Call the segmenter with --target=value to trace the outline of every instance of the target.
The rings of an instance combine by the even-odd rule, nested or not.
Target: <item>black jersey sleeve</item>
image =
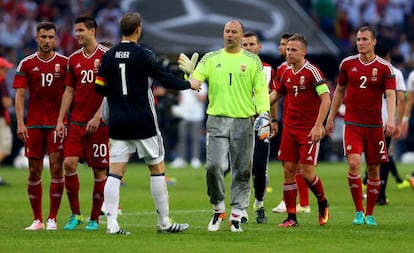
[[[148,63],[151,67],[151,71],[150,76],[154,78],[163,86],[168,89],[182,90],[189,89],[191,86],[189,82],[174,76],[172,72],[168,70],[164,65],[163,67],[161,60],[154,53],[149,50],[147,50],[147,57]]]

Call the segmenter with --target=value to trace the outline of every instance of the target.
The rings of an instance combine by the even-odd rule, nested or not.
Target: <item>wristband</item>
[[[279,122],[277,118],[276,120],[275,118],[271,120],[271,123]]]
[[[402,118],[402,122],[408,122],[409,121],[409,117],[407,116],[403,116]]]

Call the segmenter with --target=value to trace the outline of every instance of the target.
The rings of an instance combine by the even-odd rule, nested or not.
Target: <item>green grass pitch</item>
[[[85,232],[83,224],[75,231],[64,231],[63,227],[69,218],[70,211],[65,193],[58,216],[58,231],[24,231],[25,227],[31,224],[33,218],[27,194],[27,170],[17,170],[10,167],[2,167],[0,173],[10,186],[0,188],[0,252],[165,252],[261,252],[349,252],[413,252],[414,244],[414,191],[410,188],[398,190],[394,178],[390,175],[387,192],[390,204],[386,206],[376,206],[375,216],[379,226],[371,227],[364,225],[357,226],[352,224],[354,209],[346,178],[347,170],[347,163],[321,163],[317,168],[317,173],[323,182],[330,205],[331,220],[324,228],[318,225],[316,201],[312,194],[310,197],[312,212],[308,214],[298,214],[299,227],[291,228],[281,228],[276,225],[286,218],[286,214],[275,214],[270,211],[282,198],[282,165],[278,162],[271,162],[269,166],[270,186],[273,190],[267,193],[265,202],[268,218],[268,224],[256,224],[253,209],[249,208],[249,223],[242,226],[244,233],[230,233],[226,222],[218,232],[207,232],[207,226],[212,212],[206,192],[204,169],[183,168],[174,170],[167,167],[167,174],[177,180],[176,184],[169,187],[171,217],[178,222],[186,222],[190,224],[190,230],[180,234],[157,234],[156,229],[156,216],[153,202],[149,190],[149,170],[142,164],[136,163],[129,166],[126,176],[126,186],[121,188],[121,206],[124,214],[118,217],[122,227],[133,233],[129,236],[112,236],[106,234],[106,219],[102,217],[99,232]],[[91,206],[92,178],[92,170],[80,165],[79,170],[81,186],[80,195],[81,209],[86,219],[89,215]],[[49,173],[46,169],[43,173],[43,218],[47,218],[49,203]],[[399,164],[398,168],[402,177],[414,170],[413,165]],[[226,198],[227,210],[231,209]]]

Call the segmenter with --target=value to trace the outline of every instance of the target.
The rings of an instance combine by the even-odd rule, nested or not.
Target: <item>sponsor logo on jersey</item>
[[[347,147],[346,145],[346,150],[349,150],[347,151],[352,150],[352,145],[348,145]]]
[[[351,71],[353,72],[357,72],[358,71],[356,67],[354,67],[354,69],[353,67]]]
[[[39,68],[37,66],[33,68],[33,71],[39,71]]]

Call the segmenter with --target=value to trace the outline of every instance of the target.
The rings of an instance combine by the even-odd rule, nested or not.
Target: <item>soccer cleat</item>
[[[377,200],[376,204],[381,206],[386,205],[390,204],[389,203],[389,199],[387,198],[383,199],[385,198],[380,198],[382,199],[377,199]]]
[[[240,225],[240,221],[234,220],[230,220],[229,227],[230,225],[230,231],[233,232],[243,232],[243,231]]]
[[[373,226],[377,225],[377,224],[374,217],[371,215],[367,215],[366,218],[365,222],[367,225],[371,225]]]
[[[84,220],[82,215],[72,214],[68,222],[64,227],[64,230],[75,230],[78,225],[83,224],[83,220]]]
[[[287,211],[286,204],[284,200],[282,200],[279,204],[279,205],[272,209],[272,212],[277,213],[286,213]]]
[[[285,220],[280,224],[277,226],[282,227],[295,227],[300,225],[298,223],[297,220],[291,219],[287,219]]]
[[[57,224],[55,218],[49,218],[47,221],[46,226],[46,230],[54,231],[57,230]]]
[[[329,205],[326,199],[324,201],[320,202],[318,202],[319,214],[319,224],[322,226],[327,224],[330,217],[329,209]]]
[[[85,226],[85,230],[88,231],[95,231],[99,229],[99,225],[97,221],[95,220],[89,220],[88,224]]]
[[[200,160],[197,158],[193,158],[191,161],[191,167],[194,169],[198,169],[200,168],[202,164]]]
[[[226,217],[226,213],[214,213],[208,225],[208,231],[218,231],[222,222]]]
[[[174,177],[165,176],[166,184],[169,186],[175,185],[177,182],[176,178]]]
[[[34,220],[32,224],[29,226],[24,229],[28,231],[42,230],[44,229],[44,225],[40,220],[36,219],[37,220]]]
[[[182,158],[181,157],[177,157],[174,161],[172,161],[170,165],[172,169],[176,169],[186,167],[187,165],[186,161]]]
[[[397,183],[397,189],[402,189],[409,188],[411,185],[409,181],[408,180],[404,180],[400,183]]]
[[[189,227],[189,225],[185,223],[184,224],[180,224],[173,222],[166,226],[157,225],[157,232],[160,233],[175,233],[182,232],[188,229]]]
[[[414,177],[413,177],[409,179],[410,184],[412,189],[414,189]]]
[[[256,222],[259,224],[266,224],[267,222],[267,216],[266,216],[264,207],[260,207],[259,209],[256,209]]]
[[[130,232],[125,230],[121,228],[119,230],[115,232],[111,232],[109,228],[107,231],[107,234],[114,235],[129,235],[132,233]]]
[[[309,205],[307,206],[302,206],[299,204],[297,204],[296,208],[296,212],[299,213],[304,213],[306,214],[311,213],[311,209]]]
[[[243,224],[247,224],[248,222],[248,214],[245,208],[242,212],[241,219],[241,223]]]
[[[353,219],[353,224],[357,225],[361,225],[364,224],[365,220],[365,219],[364,215],[362,211],[357,211],[359,212],[356,212],[354,220]]]

